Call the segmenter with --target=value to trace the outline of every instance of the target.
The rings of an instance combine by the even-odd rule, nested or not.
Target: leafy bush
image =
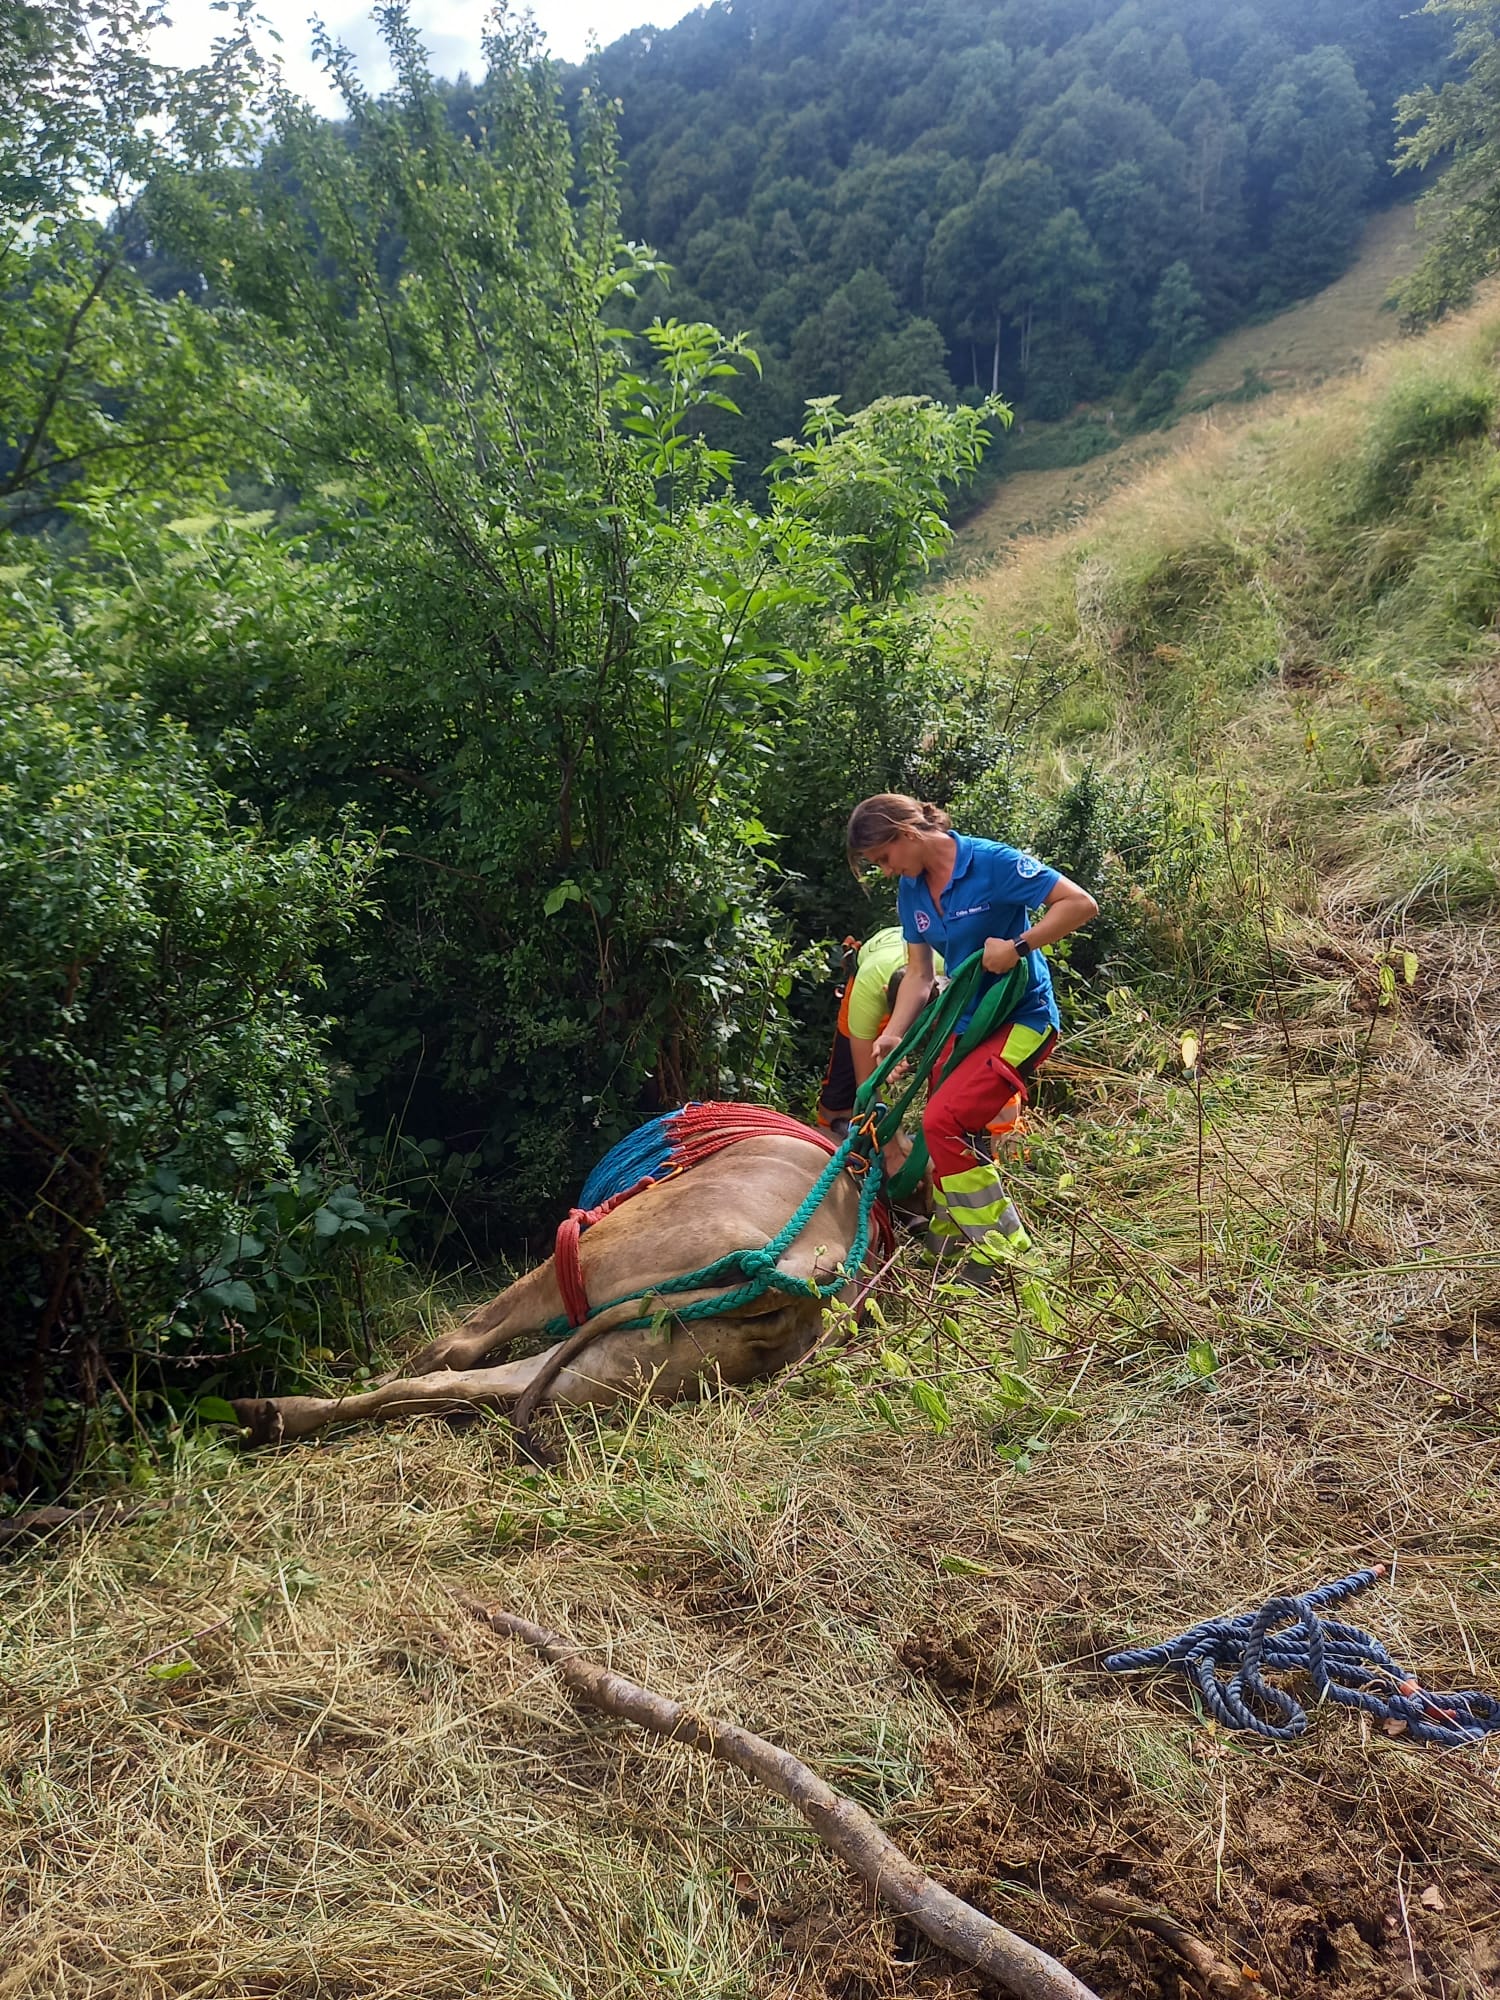
[[[1496,388],[1481,378],[1453,378],[1424,373],[1399,382],[1378,407],[1365,438],[1357,470],[1352,498],[1355,515],[1367,516],[1391,510],[1405,499],[1427,465],[1489,429],[1496,412]]]
[[[17,1480],[58,1475],[88,1450],[87,1410],[126,1349],[165,1355],[180,1340],[232,1352],[242,1344],[235,1315],[255,1304],[214,1277],[226,1242],[240,1237],[255,1190],[289,1166],[293,1127],[318,1095],[324,1068],[319,1026],[306,1010],[320,949],[349,930],[363,902],[373,855],[362,839],[276,848],[234,819],[180,730],[159,726],[62,658],[62,637],[34,600],[30,660],[10,659],[0,720],[0,975],[8,1025],[0,1066],[0,1360],[19,1389],[0,1441]]]
[[[883,791],[905,792],[946,806],[958,789],[1009,758],[1009,745],[996,719],[995,688],[943,658],[931,627],[917,618],[855,608],[846,615],[818,658],[806,661],[781,730],[776,761],[766,772],[759,811],[764,822],[785,832],[776,854],[782,872],[777,896],[801,935],[832,937],[869,930],[875,922],[867,894],[848,869],[843,837],[849,813],[859,799]]]
[[[1110,988],[1126,985],[1170,999],[1178,1008],[1252,999],[1265,982],[1264,942],[1259,929],[1257,890],[1238,852],[1244,837],[1236,817],[1194,789],[1155,777],[1132,781],[1088,769],[1052,798],[1039,798],[1025,786],[1014,765],[1007,765],[962,792],[954,802],[955,817],[966,830],[1031,850],[1096,895],[1099,917],[1060,947],[1059,995],[1065,1008],[1082,1016],[1098,1010]]]
[[[398,1129],[472,1160],[488,1191],[469,1240],[502,1243],[551,1214],[591,1159],[645,1113],[692,1095],[773,1093],[787,1046],[786,998],[798,952],[771,897],[773,836],[788,828],[789,791],[767,783],[802,681],[877,658],[898,666],[916,645],[896,608],[944,539],[943,486],[974,464],[995,409],[948,410],[917,396],[880,401],[851,419],[824,400],[777,464],[765,518],[732,498],[729,459],[699,432],[755,358],[705,325],[655,322],[636,338],[614,323],[655,266],[620,237],[608,108],[588,99],[571,134],[529,32],[499,17],[472,116],[455,125],[402,10],[381,13],[399,85],[377,100],[336,59],[350,120],[334,129],[283,103],[273,143],[257,166],[158,186],[158,226],[234,303],[225,331],[268,392],[263,451],[320,517],[315,552],[332,573],[322,589],[258,552],[253,567],[279,587],[269,634],[248,611],[244,552],[208,549],[204,584],[190,591],[158,557],[130,615],[154,701],[192,724],[223,777],[290,834],[323,833],[342,810],[394,831],[380,877],[381,927],[330,969],[330,991],[365,1130]],[[185,612],[170,646],[153,636],[166,600]]]
[[[1137,401],[1133,414],[1133,424],[1138,429],[1145,429],[1159,423],[1172,412],[1187,382],[1186,372],[1178,370],[1164,370],[1151,379]]]

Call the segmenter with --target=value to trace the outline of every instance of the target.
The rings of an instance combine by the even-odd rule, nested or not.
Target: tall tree
[[[1359,84],[1350,58],[1342,49],[1323,47],[1291,60],[1269,79],[1250,113],[1251,168],[1266,230],[1266,289],[1271,296],[1294,297],[1336,276],[1356,242],[1375,165],[1370,142],[1373,107]]]
[[[1448,170],[1421,198],[1424,218],[1435,231],[1419,266],[1402,291],[1402,308],[1410,324],[1423,324],[1470,297],[1474,286],[1500,263],[1500,4],[1495,0],[1428,0],[1423,12],[1455,21],[1454,57],[1465,66],[1463,75],[1435,90],[1429,86],[1402,98],[1397,108],[1401,132],[1398,161],[1401,170],[1424,170],[1449,157]]]
[[[977,354],[981,342],[989,352],[990,394],[999,394],[1003,329],[1008,316],[1018,323],[1018,365],[1023,375],[1029,359],[1030,320],[1043,277],[1043,233],[1062,205],[1056,179],[1049,168],[1037,161],[1003,162],[985,178],[972,201],[946,216],[935,232],[927,266],[927,292],[940,321],[958,341],[968,342],[974,351],[974,374],[978,374]]]
[[[1152,302],[1150,317],[1151,330],[1165,350],[1166,363],[1169,368],[1175,366],[1179,353],[1191,347],[1203,335],[1202,300],[1194,285],[1191,270],[1185,261],[1178,260],[1164,272]]]
[[[199,172],[243,142],[259,69],[238,7],[238,26],[221,40],[208,64],[179,72],[152,59],[149,40],[160,13],[150,0],[0,0],[0,405],[0,527],[42,518],[86,491],[92,496],[181,484],[219,456],[210,385],[218,355],[199,307],[187,299],[154,299],[128,259],[142,192],[165,167]]]

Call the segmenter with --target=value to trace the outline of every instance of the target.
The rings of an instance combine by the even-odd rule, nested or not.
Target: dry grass
[[[1409,1111],[1430,1086],[1403,1053],[1412,1028],[1382,1029],[1380,1117],[1354,1129],[1368,1184],[1354,1232],[1311,1233],[1316,1135],[1340,1130],[1352,1078],[1320,1075],[1310,1040],[1303,1120],[1290,1111],[1276,1030],[1245,1023],[1205,1051],[1207,1288],[1196,1277],[1197,1119],[1194,1093],[1161,1073],[1150,1027],[1103,1059],[1078,1052],[1015,1177],[1054,1250],[1049,1288],[1060,1331],[1024,1359],[1033,1399],[1017,1398],[1011,1308],[954,1304],[916,1284],[825,1367],[780,1390],[601,1426],[575,1419],[556,1475],[518,1468],[503,1425],[416,1427],[246,1460],[186,1442],[160,1518],[41,1550],[5,1575],[2,1996],[717,1994],[935,1995],[975,1989],[891,1929],[779,1806],[730,1774],[572,1711],[542,1667],[468,1624],[443,1593],[448,1582],[570,1632],[639,1679],[782,1740],[871,1806],[954,1885],[1063,1956],[1109,1997],[1174,1990],[1159,1948],[1069,1916],[1068,1895],[1106,1884],[1164,1903],[1282,1996],[1395,1994],[1418,1966],[1422,1991],[1477,1998],[1500,1957],[1500,1749],[1457,1757],[1414,1751],[1329,1714],[1306,1743],[1272,1753],[1203,1732],[1175,1687],[1105,1677],[1103,1651],[1382,1557],[1397,1574],[1360,1616],[1434,1685],[1500,1685],[1500,1583],[1493,1479],[1500,1456],[1500,1279],[1483,1277],[1495,1189],[1429,1189],[1451,1227],[1418,1253],[1405,1183],[1425,1170]],[[884,1344],[947,1399],[949,1428],[882,1422],[876,1396],[902,1399]],[[1193,1375],[1191,1344],[1212,1344],[1215,1373]],[[1387,1087],[1398,1055],[1412,1075],[1411,1097]]]
[[[1496,809],[1500,708],[1479,665],[1436,661],[1416,698],[1319,677],[1316,646],[1239,691],[1225,679],[1203,764],[1235,770],[1265,821],[1284,890],[1292,835],[1320,888],[1276,938],[1281,1002],[1207,1024],[1198,1083],[1181,1076],[1178,1020],[1127,1007],[1070,1041],[1012,1176],[1045,1250],[1050,1333],[1013,1300],[957,1302],[914,1276],[796,1380],[690,1409],[571,1420],[555,1473],[519,1465],[504,1424],[414,1425],[246,1459],[198,1435],[142,1494],[156,1517],[55,1538],[0,1571],[0,2000],[251,2000],[453,1995],[934,2000],[978,1991],[870,1906],[785,1810],[730,1773],[572,1710],[544,1668],[470,1624],[445,1595],[449,1583],[572,1634],[636,1678],[777,1738],[866,1803],[952,1885],[1064,1958],[1108,2000],[1171,2000],[1185,1990],[1159,1946],[1076,1915],[1076,1896],[1101,1885],[1162,1903],[1281,2000],[1484,2000],[1500,1983],[1500,1741],[1460,1755],[1422,1750],[1325,1711],[1297,1745],[1270,1748],[1205,1729],[1176,1682],[1106,1676],[1103,1653],[1381,1558],[1395,1573],[1353,1613],[1435,1686],[1500,1686],[1500,1030],[1494,913],[1401,888],[1407,858],[1429,867]],[[1129,677],[1177,663],[1118,631],[1135,579],[1183,552],[1224,570],[1274,528],[1281,565],[1299,560],[1286,494],[1360,440],[1368,411],[1406,359],[1392,354],[1335,397],[1200,437],[1087,530],[1018,551],[979,594],[997,632],[1054,612],[1112,705],[1095,740],[1123,763],[1185,750]],[[1438,338],[1454,358],[1493,336],[1485,308]]]
[[[1243,328],[1224,337],[1193,370],[1183,396],[1189,401],[1205,395],[1226,395],[1237,389],[1250,370],[1274,386],[1305,386],[1356,367],[1370,350],[1390,340],[1395,327],[1391,298],[1415,265],[1421,250],[1415,203],[1404,201],[1371,217],[1362,238],[1359,255],[1349,271],[1317,294],[1260,325]]]
[[[1062,525],[978,553],[968,575],[948,592],[1015,629],[1052,614],[1060,594],[1073,599],[1075,576],[1089,579],[1078,585],[1078,622],[1087,629],[1090,605],[1107,632],[1112,578],[1140,561],[1222,538],[1233,541],[1263,535],[1285,507],[1287,490],[1320,476],[1327,466],[1351,459],[1363,435],[1370,409],[1413,364],[1414,343],[1393,337],[1365,352],[1358,369],[1340,380],[1336,394],[1307,390],[1229,410],[1212,410],[1169,433],[1173,446]],[[1500,287],[1490,286],[1473,307],[1422,335],[1419,352],[1428,366],[1455,364],[1477,350],[1492,351]]]

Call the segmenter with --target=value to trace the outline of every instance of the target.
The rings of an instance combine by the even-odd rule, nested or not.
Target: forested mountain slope
[[[1220,7],[1197,0],[1022,0],[863,4],[858,0],[746,0],[701,9],[667,33],[641,28],[602,52],[597,80],[622,105],[621,140],[629,190],[624,224],[676,267],[669,295],[653,287],[641,306],[753,329],[768,371],[736,447],[754,469],[756,449],[796,424],[804,397],[838,395],[852,408],[879,394],[998,388],[1042,419],[1116,386],[1133,402],[1205,335],[1315,290],[1344,268],[1369,209],[1388,194],[1394,101],[1440,71],[1442,27],[1393,0],[1341,0]]]
[[[1027,421],[1004,435],[986,461],[987,479],[967,493],[946,569],[951,576],[980,571],[1017,536],[1047,532],[1084,517],[1121,484],[1139,476],[1146,463],[1190,447],[1202,428],[1219,432],[1243,423],[1265,422],[1280,401],[1353,370],[1397,334],[1395,297],[1418,263],[1422,244],[1417,203],[1401,202],[1369,218],[1355,260],[1341,276],[1309,298],[1212,341],[1188,371],[1173,415],[1151,428],[1131,429],[1128,412],[1109,403],[1086,405],[1057,425]]]

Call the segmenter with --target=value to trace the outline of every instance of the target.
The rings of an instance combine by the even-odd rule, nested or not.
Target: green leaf
[[[1189,1371],[1194,1377],[1205,1378],[1215,1373],[1219,1365],[1213,1345],[1205,1340],[1196,1340],[1188,1348],[1186,1358]]]
[[[196,1663],[189,1659],[173,1662],[155,1662],[147,1664],[146,1671],[151,1678],[160,1681],[168,1681],[175,1680],[199,1671]]]
[[[938,1558],[937,1566],[940,1571],[951,1575],[973,1577],[993,1577],[999,1573],[993,1568],[953,1552],[946,1552]]]
[[[891,1430],[900,1435],[902,1428],[895,1411],[889,1399],[883,1392],[875,1391],[870,1399],[877,1413]]]
[[[202,1295],[205,1300],[230,1312],[255,1313],[258,1309],[257,1297],[252,1287],[243,1280],[232,1280],[228,1282],[213,1285],[206,1288]]]
[[[240,1420],[232,1405],[222,1397],[210,1395],[201,1397],[192,1405],[192,1412],[201,1423],[239,1426]]]
[[[937,1389],[925,1382],[917,1380],[908,1383],[908,1391],[913,1402],[930,1421],[935,1431],[942,1435],[951,1425],[951,1414],[945,1399]]]
[[[1038,1280],[1028,1278],[1022,1281],[1018,1288],[1019,1299],[1040,1329],[1051,1337],[1059,1332],[1059,1324],[1044,1285]]]
[[[543,914],[547,917],[552,917],[558,914],[567,904],[581,901],[583,893],[577,883],[570,880],[555,887],[545,898],[543,904]]]

